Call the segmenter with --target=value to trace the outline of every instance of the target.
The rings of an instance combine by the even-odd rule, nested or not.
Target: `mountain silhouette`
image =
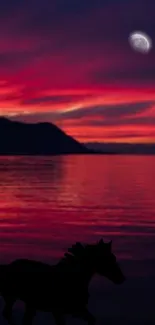
[[[150,155],[155,155],[155,144],[153,143],[99,143],[95,142],[93,143],[88,142],[90,143],[85,143],[85,146],[90,150],[94,151],[94,153],[105,154],[123,154]]]
[[[31,124],[9,120],[9,119],[1,117],[0,120],[0,155],[48,155],[71,154],[77,154],[88,153],[91,151],[85,147],[85,146],[66,134],[56,126],[51,123],[41,123]]]

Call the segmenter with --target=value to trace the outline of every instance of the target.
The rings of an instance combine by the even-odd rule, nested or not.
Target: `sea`
[[[155,156],[127,155],[66,155],[60,156],[46,157],[20,156],[0,157],[0,264],[8,263],[18,258],[27,258],[54,264],[58,262],[69,247],[77,241],[84,243],[94,243],[102,238],[106,242],[112,239],[112,249],[127,280],[122,284],[117,286],[109,280],[97,275],[93,278],[90,284],[90,300],[87,308],[96,316],[96,324],[112,325],[117,323],[121,325],[140,324],[155,324]],[[38,312],[33,324],[54,324],[54,320],[50,314]],[[19,301],[14,307],[13,316],[17,325],[21,323],[24,307]],[[67,320],[67,324],[86,324],[82,321],[69,318]],[[0,314],[1,325],[7,323]],[[0,311],[3,307],[3,299],[0,297]]]

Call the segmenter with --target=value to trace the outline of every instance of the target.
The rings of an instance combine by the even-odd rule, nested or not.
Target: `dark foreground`
[[[126,325],[137,324],[155,324],[155,199],[155,168],[155,157],[133,156],[62,156],[49,158],[45,157],[40,158],[24,157],[0,157],[0,264],[6,264],[18,258],[29,258],[53,264],[57,262],[69,246],[76,241],[93,242],[104,236],[105,241],[113,240],[113,247],[122,269],[127,279],[120,287],[101,277],[94,277],[90,284],[90,300],[87,308],[96,316],[98,325],[105,324],[113,325],[118,324]],[[51,313],[38,312],[34,320],[34,325],[49,324],[55,325]],[[24,304],[17,302],[14,307],[14,316],[16,324],[21,324]],[[85,324],[82,320],[69,320],[67,324]],[[2,317],[0,312],[0,324],[4,325],[8,324]],[[4,305],[2,298],[0,298],[0,311]]]
[[[143,278],[141,281],[129,281],[120,288],[118,293],[117,287],[111,286],[111,290],[105,288],[106,290],[102,292],[96,292],[92,287],[90,291],[91,293],[90,300],[88,305],[89,309],[97,318],[96,324],[99,325],[105,324],[110,325],[116,325],[114,324],[123,325],[153,325],[155,322],[155,298],[153,292],[155,292],[155,282],[151,283],[152,278],[149,285]],[[37,312],[33,324],[36,325],[53,325],[55,324],[53,316],[49,313]],[[14,320],[17,325],[21,324],[22,319],[24,311],[24,305],[19,302],[14,306],[13,317]],[[86,324],[84,321],[67,316],[67,325],[79,325]],[[5,325],[8,323],[4,319],[0,313],[0,324]],[[4,305],[2,298],[0,300],[0,307],[2,308]],[[153,289],[152,284],[154,285]]]

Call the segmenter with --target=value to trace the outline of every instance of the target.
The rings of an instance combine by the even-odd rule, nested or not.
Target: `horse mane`
[[[76,244],[74,244],[70,247],[69,247],[67,251],[64,255],[63,257],[58,264],[58,265],[63,264],[70,266],[72,266],[83,260],[84,257],[86,252],[86,247],[87,249],[88,245],[85,245],[79,242],[76,242]]]
[[[81,265],[79,264],[86,262],[87,259],[87,262],[89,258],[92,258],[93,254],[96,253],[96,246],[101,247],[101,249],[107,251],[108,248],[108,254],[109,252],[108,246],[109,248],[112,242],[108,243],[103,242],[103,240],[100,240],[100,241],[93,244],[83,244],[79,242],[77,242],[70,247],[64,255],[62,259],[59,261],[57,265],[62,266],[62,265],[67,266],[71,266],[69,267],[76,266]]]

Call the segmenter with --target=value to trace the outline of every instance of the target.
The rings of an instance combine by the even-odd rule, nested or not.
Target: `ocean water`
[[[155,320],[155,184],[155,156],[129,156],[80,155],[76,156],[42,157],[0,157],[0,263],[8,263],[17,258],[29,258],[44,261],[52,264],[58,261],[63,255],[69,246],[78,241],[86,243],[91,243],[102,238],[106,241],[113,239],[113,250],[126,277],[125,283],[120,286],[115,285],[108,280],[97,276],[92,280],[90,287],[91,298],[89,304],[89,309],[96,315],[98,324],[104,323],[109,324],[153,324]],[[51,323],[50,318],[46,315],[39,313],[35,320],[36,324]],[[18,322],[21,309],[17,306],[15,313]],[[1,298],[1,308],[4,302]],[[4,322],[1,316],[0,321]]]

